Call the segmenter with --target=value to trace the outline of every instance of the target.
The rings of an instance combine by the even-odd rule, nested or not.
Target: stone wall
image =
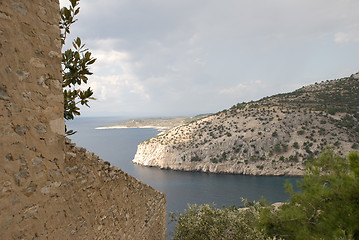
[[[58,0],[0,0],[0,239],[165,239],[166,219],[164,195],[105,162],[82,148],[77,148],[67,140],[65,145],[61,67],[61,49],[58,24],[59,18],[59,7]]]
[[[57,206],[49,206],[52,212],[56,212],[62,217],[62,221],[67,218],[69,224],[53,229],[59,234],[66,237],[65,239],[105,239],[165,239],[166,223],[165,199],[164,195],[137,180],[116,167],[112,166],[107,162],[83,148],[77,147],[66,138],[66,157],[63,174],[64,176],[63,182],[53,182],[49,183],[40,190],[48,196],[55,196],[61,191],[62,197],[56,200]],[[54,218],[54,223],[50,225],[56,226],[58,221]]]

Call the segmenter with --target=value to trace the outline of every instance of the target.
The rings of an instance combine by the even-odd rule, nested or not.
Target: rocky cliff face
[[[268,97],[256,102],[237,104],[230,109],[189,124],[176,127],[140,144],[133,162],[137,164],[177,170],[258,175],[303,175],[305,162],[316,156],[326,147],[331,147],[344,154],[358,147],[359,141],[358,107],[359,101],[359,73],[350,77],[311,85],[290,93]]]

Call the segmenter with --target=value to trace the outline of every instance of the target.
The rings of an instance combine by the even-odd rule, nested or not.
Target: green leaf
[[[71,6],[74,8],[77,4],[78,0],[70,0]]]
[[[77,8],[75,11],[74,15],[77,15],[79,12],[80,8]]]
[[[81,40],[78,36],[75,41],[77,46],[79,46],[80,48],[81,44]]]

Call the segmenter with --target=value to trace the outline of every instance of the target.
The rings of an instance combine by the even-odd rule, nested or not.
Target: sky
[[[90,68],[93,74],[89,79],[88,85],[93,89],[96,100],[90,102],[91,108],[81,108],[81,116],[125,116],[138,117],[191,116],[204,113],[213,113],[226,109],[239,102],[246,102],[279,93],[288,92],[309,84],[348,76],[359,71],[359,0],[170,0],[81,0],[78,21],[72,26],[70,38],[80,37],[98,61]],[[67,0],[60,0],[61,6],[69,5]]]

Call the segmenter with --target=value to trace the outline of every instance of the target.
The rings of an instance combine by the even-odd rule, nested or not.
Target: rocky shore
[[[145,166],[158,167],[162,169],[168,169],[180,171],[188,171],[203,172],[225,174],[263,175],[272,176],[299,176],[303,175],[305,169],[303,163],[297,163],[294,165],[290,163],[280,163],[278,162],[274,164],[267,161],[259,161],[255,163],[241,164],[231,161],[219,163],[214,163],[210,161],[192,162],[185,162],[181,160],[183,155],[192,154],[190,150],[187,152],[179,152],[175,150],[174,151],[158,144],[153,144],[149,145],[145,144],[139,144],[135,157],[132,162],[139,165]],[[264,166],[260,167],[257,166]]]

